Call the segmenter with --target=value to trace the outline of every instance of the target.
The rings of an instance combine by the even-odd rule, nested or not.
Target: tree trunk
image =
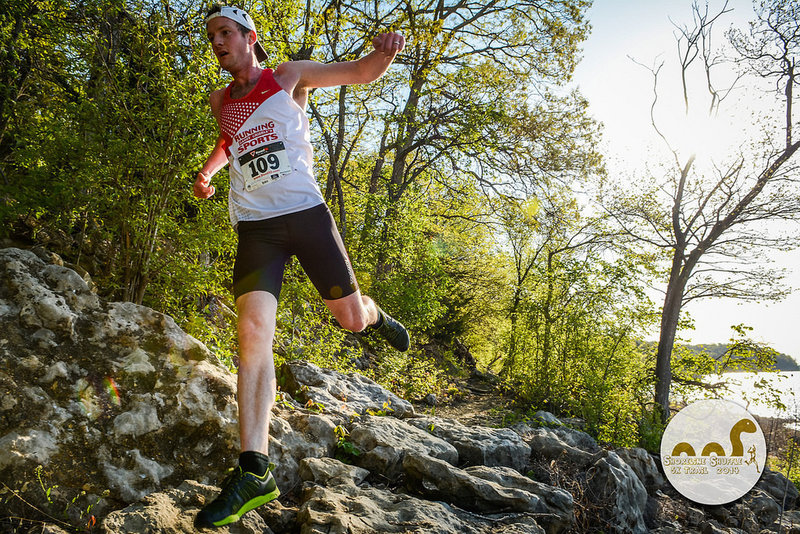
[[[544,327],[542,347],[542,358],[539,372],[545,400],[551,399],[551,382],[553,378],[549,368],[551,357],[552,349],[551,345],[553,320],[552,313],[552,306],[554,290],[554,273],[553,264],[554,252],[549,252],[547,258],[546,270],[547,280],[547,291],[543,309]]]
[[[518,281],[514,294],[510,311],[510,335],[508,348],[506,357],[504,360],[500,375],[510,379],[513,375],[514,369],[516,365],[517,341],[517,331],[519,308],[521,303],[522,287],[522,281]]]
[[[656,380],[654,401],[660,412],[661,421],[665,424],[670,414],[669,404],[671,381],[671,357],[677,330],[687,280],[683,273],[687,272],[684,268],[681,259],[683,255],[683,250],[675,250],[670,279],[667,289],[661,316],[661,328],[656,357]]]

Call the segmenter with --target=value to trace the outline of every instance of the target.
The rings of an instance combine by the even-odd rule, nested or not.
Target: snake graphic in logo
[[[667,478],[676,490],[686,497],[698,503],[711,505],[724,504],[736,500],[748,492],[760,478],[766,457],[766,445],[763,433],[752,415],[736,403],[724,400],[702,400],[691,404],[676,414],[669,423],[662,438],[661,447],[661,459]]]

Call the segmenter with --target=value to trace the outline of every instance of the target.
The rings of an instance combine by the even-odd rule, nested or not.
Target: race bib
[[[252,191],[274,181],[278,180],[292,171],[291,165],[283,142],[277,141],[251,150],[239,157],[239,162],[245,181],[245,187],[246,191]]]

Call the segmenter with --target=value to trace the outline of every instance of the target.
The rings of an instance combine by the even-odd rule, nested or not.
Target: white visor
[[[219,12],[212,13],[206,17],[205,22],[207,26],[209,21],[217,17],[222,17],[230,19],[248,29],[257,33],[255,25],[252,19],[246,11],[240,8],[229,6],[222,6]],[[256,41],[254,46],[257,58],[260,63],[265,60],[267,56],[260,42]]]

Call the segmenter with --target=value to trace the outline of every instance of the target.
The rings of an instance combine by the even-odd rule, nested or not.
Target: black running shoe
[[[409,334],[404,326],[387,314],[378,306],[380,317],[378,323],[369,327],[371,331],[375,332],[380,335],[393,347],[399,351],[404,352],[409,349],[410,341]]]
[[[270,464],[269,470],[261,477],[249,472],[243,471],[239,465],[223,483],[221,492],[216,499],[198,513],[195,522],[196,527],[220,527],[237,521],[247,512],[257,507],[276,499],[280,494],[271,472],[274,468],[274,464]]]

